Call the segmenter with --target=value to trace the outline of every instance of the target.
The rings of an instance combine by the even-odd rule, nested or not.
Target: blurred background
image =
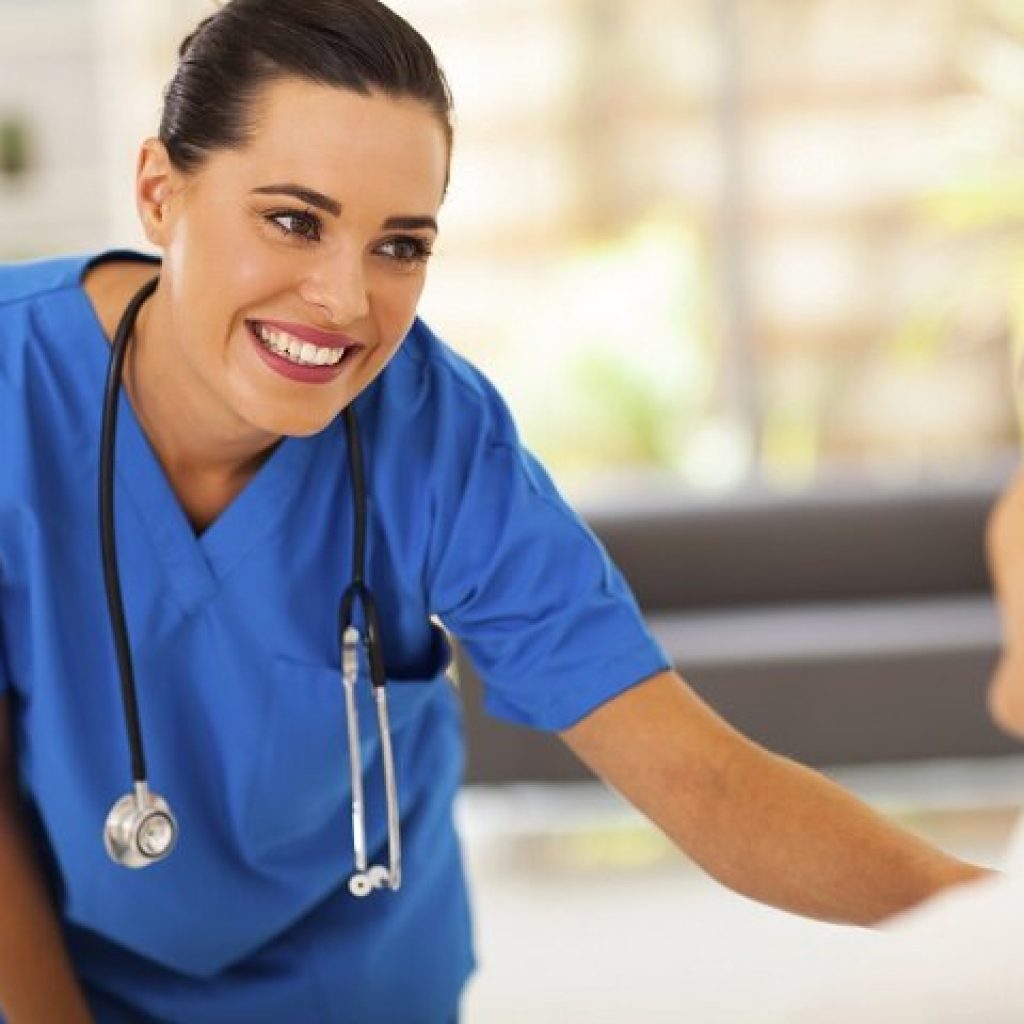
[[[454,173],[422,313],[442,335],[493,377],[514,410],[524,437],[612,550],[683,674],[728,717],[767,745],[816,764],[946,847],[996,863],[1012,826],[1023,774],[1017,748],[987,725],[982,698],[999,637],[981,552],[985,510],[1015,464],[1020,434],[1015,370],[1024,336],[1024,4],[1019,0],[407,0],[390,4],[431,39],[457,99]],[[472,783],[460,808],[476,891],[481,970],[468,995],[469,1021],[756,1020],[757,999],[792,984],[832,945],[860,941],[858,934],[796,920],[723,893],[553,749],[553,742],[487,721],[469,665],[464,666]],[[20,259],[113,246],[143,246],[131,196],[137,143],[154,129],[179,40],[213,5],[197,0],[0,0],[0,259]]]
[[[453,181],[424,312],[451,341],[491,373],[514,406],[526,437],[574,498],[621,485],[621,471],[665,485],[723,489],[756,474],[791,487],[838,468],[919,477],[969,472],[1012,447],[1017,440],[1009,357],[1022,325],[1023,77],[1020,0],[630,0],[401,0],[392,5],[428,35],[448,71],[456,99],[459,128]],[[179,37],[212,5],[206,0],[0,0],[0,213],[4,257],[140,242],[130,188],[138,140],[153,129]]]

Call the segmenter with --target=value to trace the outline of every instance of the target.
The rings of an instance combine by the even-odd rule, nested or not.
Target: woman
[[[450,811],[462,768],[456,697],[443,680],[450,653],[432,615],[460,637],[485,681],[493,713],[554,731],[721,880],[758,898],[821,917],[871,922],[978,872],[897,831],[820,778],[746,742],[694,698],[651,637],[622,578],[519,441],[506,408],[489,383],[414,318],[448,177],[452,130],[448,90],[427,43],[375,0],[232,0],[184,42],[156,137],[141,146],[135,193],[143,228],[162,260],[122,251],[8,267],[0,272],[0,728],[0,893],[0,1006],[9,1021],[357,1022],[442,1024],[452,1019],[473,962],[466,890]],[[122,383],[112,486],[120,582],[154,792],[167,799],[181,831],[177,848],[142,871],[128,871],[104,852],[101,824],[128,782],[122,704],[97,542],[96,477],[102,468],[100,414],[108,374]],[[348,768],[340,606],[360,629],[373,625],[364,602],[341,600],[360,568],[352,536],[363,503],[354,471],[365,453],[366,579],[376,603],[389,699],[403,854],[400,889],[376,729],[361,732],[361,761]],[[349,803],[362,764],[367,851],[378,869],[366,891],[351,885],[359,827]],[[365,666],[356,692],[363,725],[375,725]],[[145,841],[167,846],[173,829],[165,818]]]

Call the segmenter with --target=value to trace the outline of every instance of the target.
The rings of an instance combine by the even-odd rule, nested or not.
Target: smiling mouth
[[[363,347],[359,345],[349,345],[342,347],[321,347],[296,337],[283,330],[255,321],[247,321],[247,327],[262,346],[274,354],[298,366],[315,367],[336,366]]]

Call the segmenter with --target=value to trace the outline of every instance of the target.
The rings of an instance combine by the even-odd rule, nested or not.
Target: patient
[[[910,912],[891,919],[871,942],[839,969],[817,977],[812,994],[799,1007],[770,1018],[772,1024],[992,1024],[1024,1023],[1024,828],[1020,827],[1007,867],[1009,874],[963,885]],[[993,510],[987,531],[989,563],[1004,624],[1004,649],[990,685],[989,708],[1001,728],[1024,740],[1024,473],[1009,488]]]

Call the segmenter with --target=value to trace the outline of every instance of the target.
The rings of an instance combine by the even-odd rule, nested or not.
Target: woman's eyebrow
[[[326,211],[336,217],[341,214],[341,204],[335,200],[321,193],[303,186],[291,183],[280,183],[253,188],[253,193],[264,194],[280,194],[292,196],[310,205]]]
[[[289,195],[301,201],[325,211],[336,217],[340,215],[342,207],[338,201],[315,190],[293,183],[280,183],[253,188],[252,193]],[[434,217],[427,215],[399,215],[387,218],[381,226],[381,230],[416,230],[426,228],[438,233],[438,225]]]
[[[417,216],[408,216],[393,216],[386,219],[381,226],[381,230],[414,230],[426,228],[430,229],[437,233],[439,232],[437,221],[434,217],[425,215]]]

